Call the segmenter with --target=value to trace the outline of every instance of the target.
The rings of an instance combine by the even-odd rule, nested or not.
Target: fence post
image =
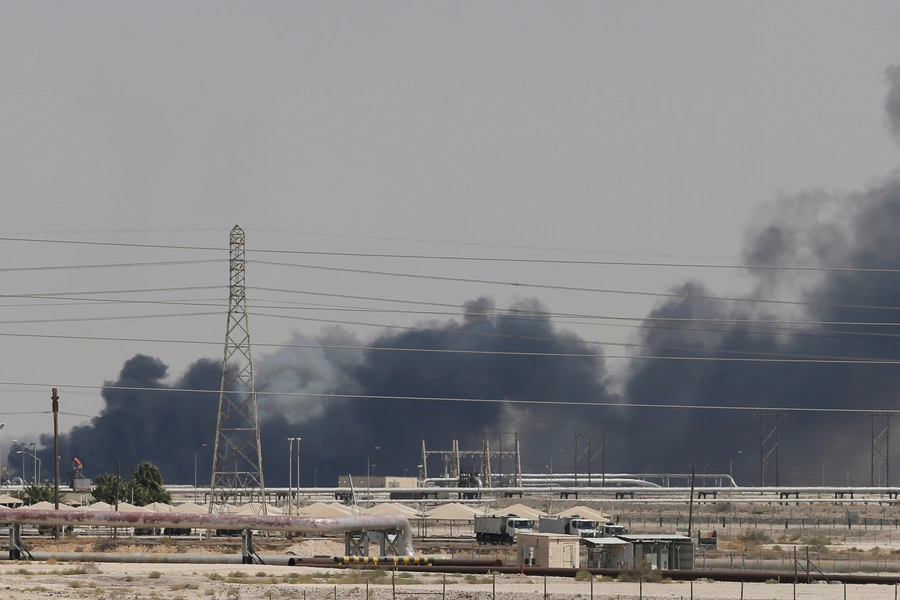
[[[334,596],[334,600],[337,600],[338,596],[337,595],[337,587],[335,584],[334,589],[334,593],[333,591]]]
[[[492,575],[492,584],[493,596],[493,600],[496,600],[496,571],[494,571]]]
[[[443,574],[442,591],[442,600],[446,600],[446,573]]]
[[[544,575],[544,593],[543,598],[546,600],[548,596],[547,593],[547,577],[548,576]]]
[[[392,599],[396,600],[396,595],[395,576],[396,572],[397,571],[393,570],[391,571],[392,575]]]

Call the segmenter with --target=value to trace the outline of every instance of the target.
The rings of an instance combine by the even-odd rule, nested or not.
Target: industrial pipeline
[[[103,512],[88,510],[75,510],[61,511],[45,509],[23,509],[1,511],[0,518],[4,523],[11,524],[11,543],[15,537],[13,533],[22,523],[49,526],[92,526],[152,528],[192,528],[241,530],[247,532],[254,530],[269,530],[300,533],[344,533],[358,531],[396,530],[400,533],[398,550],[403,555],[414,556],[411,527],[407,518],[399,515],[365,515],[327,518],[316,517],[220,514],[156,513],[148,512]]]
[[[810,583],[827,582],[857,584],[876,584],[893,585],[900,584],[900,576],[893,575],[839,574],[805,572],[718,570],[654,570],[654,576],[683,581],[708,579],[718,581],[731,582],[762,583],[773,581],[780,583]],[[448,573],[485,575],[493,573],[504,574],[521,574],[530,576],[575,577],[580,571],[617,579],[624,571],[620,569],[533,567],[486,565],[457,565],[451,558],[444,564],[411,565],[375,564],[368,565],[364,568],[375,569],[431,573]],[[306,562],[310,559],[292,559],[287,563],[292,566],[323,566],[329,562]],[[359,564],[333,563],[329,566],[336,568],[359,568]]]

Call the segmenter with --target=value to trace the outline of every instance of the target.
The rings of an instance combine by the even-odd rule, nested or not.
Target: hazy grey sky
[[[884,69],[898,61],[898,2],[654,2],[537,3],[516,1],[467,3],[333,2],[0,3],[0,174],[4,237],[224,247],[235,222],[247,230],[249,248],[519,257],[690,260],[735,264],[746,228],[764,203],[807,189],[856,190],[897,168],[898,150],[883,126]],[[123,361],[139,351],[161,357],[176,374],[198,357],[220,356],[225,324],[222,309],[149,305],[23,306],[27,294],[110,291],[95,297],[186,301],[223,298],[223,289],[122,296],[113,292],[127,289],[226,285],[225,264],[0,272],[4,306],[0,333],[209,341],[211,346],[0,336],[0,412],[48,410],[49,385],[95,385],[116,378]],[[482,294],[493,295],[502,307],[518,297],[538,296],[552,311],[642,317],[654,299],[418,280],[256,265],[247,273],[250,286],[375,296],[458,304]],[[689,277],[701,277],[722,294],[743,287],[740,272],[666,269],[322,259],[288,255],[285,262],[658,292]],[[4,268],[225,258],[222,252],[97,247],[2,241]],[[256,357],[297,332],[314,335],[324,324],[252,316]],[[2,444],[52,430],[49,416],[6,414]],[[65,389],[62,410],[91,415],[101,406],[97,391]],[[77,322],[9,323],[18,321],[207,311],[215,315]],[[629,329],[566,324],[589,340],[627,341]],[[409,325],[423,316],[344,313],[323,318]],[[379,330],[348,325],[366,339]],[[299,316],[322,318],[322,312],[297,312]],[[46,383],[37,389],[8,383]],[[67,416],[64,429],[82,419]]]

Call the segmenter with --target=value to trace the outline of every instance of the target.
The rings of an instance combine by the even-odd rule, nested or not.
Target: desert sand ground
[[[0,561],[0,599],[90,598],[106,600],[295,599],[365,599],[367,579],[370,599],[434,600],[446,598],[454,600],[503,599],[538,600],[544,598],[545,579],[518,575],[476,576],[396,573],[393,586],[390,573],[382,571],[234,564],[162,564]],[[773,564],[799,544],[821,537],[828,544],[815,550],[824,566],[835,560],[839,571],[857,571],[866,563],[880,569],[900,569],[900,510],[895,503],[861,502],[855,505],[814,507],[777,503],[735,508],[710,505],[695,506],[694,524],[703,529],[718,527],[721,538],[718,550],[709,551],[710,567],[725,567],[721,562],[743,555],[748,569],[755,570],[753,557],[766,558]],[[636,583],[594,579],[592,597],[590,580],[546,579],[547,599],[668,599],[729,600],[741,598],[760,600],[816,599],[829,600],[896,600],[898,592],[894,585],[780,584],[742,584],[701,582]],[[91,552],[95,551],[238,554],[239,542],[208,544],[197,541],[158,541],[155,545],[125,536],[114,541],[104,535],[93,538],[87,536],[57,541],[33,537],[25,540],[38,552]],[[608,510],[635,532],[672,531],[685,525],[688,512],[684,506],[624,508],[619,504]],[[257,537],[258,553],[303,556],[344,554],[340,539],[309,539],[293,545],[284,542],[268,547]],[[846,523],[847,510],[857,510],[862,521],[850,528]],[[430,527],[430,535],[450,534],[450,527]],[[754,532],[766,538],[749,544],[746,537]],[[466,535],[464,527],[456,526],[453,535]],[[722,516],[728,517],[727,527],[720,526]],[[566,505],[554,501],[556,511]]]
[[[161,598],[172,600],[307,599],[311,600],[366,599],[367,579],[370,600],[421,600],[449,598],[453,600],[502,599],[540,600],[544,598],[544,578],[518,575],[477,576],[395,573],[357,569],[351,570],[260,565],[147,564],[5,561],[0,564],[0,598],[31,600],[50,598],[87,598],[109,600],[147,600]],[[748,584],[742,584],[701,582],[636,583],[594,579],[593,583],[589,580],[577,581],[565,578],[548,578],[546,582],[547,598],[551,600],[578,598],[629,600],[643,598],[648,600],[667,599],[729,600],[741,598],[761,600],[813,599],[832,600],[888,600],[896,597],[895,587],[882,585],[830,585]],[[342,544],[336,539],[311,539],[282,549],[282,553],[300,556],[341,554]],[[35,551],[95,551],[97,546],[109,549],[108,537],[92,541],[88,539],[34,542]],[[201,545],[148,547],[122,540],[116,552],[210,553],[210,548]]]
[[[369,598],[377,600],[399,599],[406,600],[450,598],[454,600],[499,599],[537,600],[545,597],[543,578],[514,575],[497,576],[495,597],[493,580],[488,576],[448,576],[444,597],[442,576],[420,574],[398,577],[395,596],[389,575],[377,577],[374,572],[256,565],[172,565],[97,563],[49,564],[24,562],[0,564],[0,597],[33,600],[52,598],[86,598],[116,600],[138,600],[162,598],[171,600],[248,599],[335,599],[366,599],[366,575],[370,575]],[[794,586],[783,584],[744,584],[742,597],[740,584],[695,582],[692,591],[690,583],[624,583],[594,581],[592,598],[626,600],[641,598],[649,600],[666,599],[730,600],[741,598],[761,600],[820,599],[886,600],[895,598],[895,587],[882,585],[850,586],[819,584]],[[591,582],[549,577],[547,584],[548,599],[591,598]]]

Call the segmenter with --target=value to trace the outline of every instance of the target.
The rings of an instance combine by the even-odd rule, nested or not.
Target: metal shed
[[[614,537],[607,537],[603,538],[583,538],[582,542],[587,546],[587,568],[612,568],[623,569],[632,567],[634,563],[634,545],[630,542]]]
[[[619,539],[632,543],[634,547],[633,553],[635,562],[648,562],[653,569],[670,570],[694,570],[694,559],[695,553],[692,539],[686,536],[674,534],[664,534],[632,535],[618,535]]]

